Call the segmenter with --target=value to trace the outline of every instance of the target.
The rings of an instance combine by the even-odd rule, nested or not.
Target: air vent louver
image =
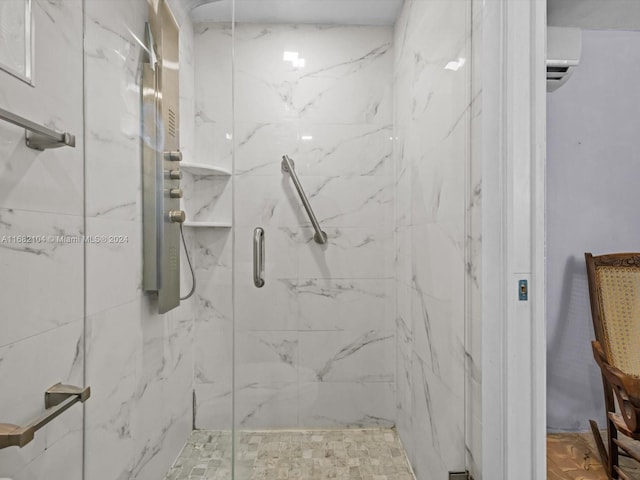
[[[548,27],[547,32],[547,56],[546,69],[547,91],[552,92],[567,82],[567,81],[579,63],[581,51],[581,30],[576,28],[554,27]]]
[[[176,116],[173,110],[169,109],[168,112],[168,131],[169,135],[175,138],[176,136]]]

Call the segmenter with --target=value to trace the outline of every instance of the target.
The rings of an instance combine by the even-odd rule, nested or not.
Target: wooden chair
[[[595,359],[601,370],[604,392],[607,419],[608,449],[605,446],[597,424],[593,419],[589,421],[601,458],[609,479],[619,478],[626,480],[630,478],[619,466],[619,456],[624,455],[640,462],[640,455],[617,438],[619,433],[636,440],[640,440],[640,253],[624,253],[595,256],[585,252],[592,316],[596,339],[591,343]]]

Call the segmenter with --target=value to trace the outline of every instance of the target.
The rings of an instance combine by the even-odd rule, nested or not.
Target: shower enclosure
[[[43,237],[63,240],[38,244],[1,243],[3,326],[0,330],[0,422],[24,425],[43,411],[43,391],[58,382],[92,389],[84,407],[74,406],[40,431],[28,446],[0,449],[0,476],[17,480],[143,480],[163,478],[194,427],[208,442],[217,478],[252,479],[256,437],[282,444],[285,432],[396,428],[418,480],[443,479],[469,468],[479,478],[480,431],[479,306],[481,193],[477,149],[480,112],[476,33],[482,22],[474,0],[167,0],[179,27],[180,146],[185,236],[197,279],[195,295],[166,314],[159,314],[157,299],[142,290],[141,77],[145,55],[145,24],[161,0],[25,0],[33,12],[34,41],[31,83],[0,70],[0,108],[58,132],[75,134],[76,146],[38,152],[25,146],[24,129],[0,122],[0,232],[10,238]],[[181,296],[192,286],[187,260],[182,256]],[[287,454],[295,460],[308,455],[292,442]],[[297,187],[304,193],[318,225],[311,221]],[[282,170],[284,156],[292,161],[293,172]]]
[[[216,431],[218,447],[231,457],[231,435],[234,431],[234,479],[251,478],[252,463],[246,456],[253,432],[325,428],[397,427],[418,478],[445,478],[449,471],[465,471],[465,434],[469,427],[465,399],[465,354],[477,280],[473,225],[474,186],[470,140],[471,112],[471,1],[254,2],[238,0],[208,3],[193,10],[195,83],[195,161],[229,175],[192,175],[192,189],[185,187],[185,209],[193,227],[199,290],[195,332],[195,428]],[[296,176],[318,220],[314,226],[291,176],[282,165],[284,156],[293,160]],[[326,243],[315,241],[317,226],[326,233]]]

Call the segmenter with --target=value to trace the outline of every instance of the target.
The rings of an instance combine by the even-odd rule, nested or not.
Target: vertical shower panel
[[[186,218],[185,212],[180,209],[183,193],[180,182],[183,174],[180,167],[183,156],[180,149],[179,69],[179,27],[171,10],[166,2],[161,2],[156,6],[149,5],[149,21],[145,29],[145,54],[142,69],[142,145],[143,271],[143,289],[156,295],[160,314],[166,313],[180,305],[180,243],[183,224]]]

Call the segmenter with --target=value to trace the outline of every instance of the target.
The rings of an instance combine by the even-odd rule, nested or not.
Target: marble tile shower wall
[[[466,442],[467,468],[475,480],[482,480],[482,371],[481,360],[482,350],[481,337],[482,315],[482,291],[481,287],[482,271],[482,122],[482,77],[483,73],[482,42],[483,22],[485,13],[483,0],[471,0],[471,20],[472,38],[470,50],[471,63],[470,148],[470,167],[468,171],[467,214],[467,244],[468,252],[466,262],[467,295],[466,352]]]
[[[465,470],[465,317],[466,291],[471,297],[473,278],[478,266],[470,262],[472,245],[468,223],[477,187],[470,179],[469,146],[470,88],[468,41],[470,33],[469,4],[465,2],[407,0],[395,26],[394,101],[396,204],[395,226],[396,244],[397,348],[397,426],[418,479],[445,478],[448,471]]]
[[[98,480],[162,478],[181,449],[192,425],[191,401],[193,382],[193,310],[191,300],[165,315],[157,315],[157,303],[141,290],[142,247],[141,242],[140,84],[142,48],[137,39],[144,39],[144,26],[147,19],[147,3],[143,0],[87,0],[85,29],[86,227],[88,235],[122,235],[126,240],[120,243],[90,244],[86,246],[86,381],[92,388],[92,398],[86,405],[86,478]],[[182,150],[192,151],[193,100],[192,29],[187,14],[173,1],[174,12],[180,25]],[[191,281],[184,276],[183,291]]]
[[[194,232],[194,260],[197,281],[194,356],[195,427],[228,430],[232,429],[232,369],[233,355],[232,229],[202,228]],[[195,153],[192,162],[232,169],[232,30],[230,24],[199,24],[194,27],[195,89]],[[214,176],[193,176],[193,193],[185,200],[188,220],[232,221],[232,183],[230,177]]]
[[[83,234],[83,193],[82,2],[55,2],[33,0],[35,38],[35,82],[33,87],[0,70],[0,107],[60,131],[67,131],[76,135],[77,146],[39,152],[25,147],[24,130],[0,120],[0,268],[2,272],[0,344],[0,410],[2,423],[25,424],[43,411],[43,391],[57,382],[83,385],[83,347],[83,245],[48,238],[62,236],[77,237]],[[13,447],[0,450],[0,476],[20,480],[48,478],[82,479],[82,408],[75,407],[42,430],[30,444],[21,449]]]
[[[229,95],[231,32],[229,26],[208,24],[196,28],[196,151],[214,163],[230,164],[233,132],[235,147],[235,227],[236,421],[241,428],[391,425],[395,423],[395,327],[393,321],[393,193],[392,134],[392,29],[388,27],[332,27],[309,25],[237,25],[235,31],[235,123],[231,124]],[[226,232],[199,233],[199,281],[211,287],[201,293],[196,340],[196,426],[204,428],[228,428],[231,405],[231,236]],[[283,153],[291,156],[320,223],[330,239],[326,248],[312,242],[313,231],[288,175],[282,175],[280,164]],[[266,286],[258,290],[252,284],[252,230],[259,225],[266,230]],[[304,60],[304,67],[283,59],[285,54]]]

